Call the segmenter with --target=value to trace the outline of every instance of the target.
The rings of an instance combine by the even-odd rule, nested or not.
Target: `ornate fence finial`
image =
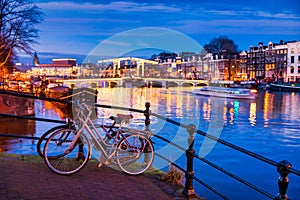
[[[285,160],[279,162],[277,166],[277,171],[280,175],[280,177],[278,179],[279,194],[277,195],[276,199],[281,200],[287,200],[289,199],[286,193],[286,192],[288,188],[289,181],[288,177],[287,177],[289,173],[289,169],[292,168],[292,164]]]
[[[144,111],[145,121],[146,130],[150,129],[149,128],[150,122],[150,108],[149,110],[150,106],[150,102],[146,102],[145,104],[146,110]]]

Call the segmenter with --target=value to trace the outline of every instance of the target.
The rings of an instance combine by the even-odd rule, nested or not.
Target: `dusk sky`
[[[71,1],[65,0],[61,1],[37,0],[35,2],[44,12],[44,22],[37,27],[41,30],[40,35],[39,45],[34,46],[37,52],[52,52],[72,54],[89,54],[99,43],[115,34],[132,29],[144,27],[154,27],[171,29],[185,34],[195,40],[201,45],[208,44],[209,40],[220,35],[227,35],[237,43],[240,50],[248,50],[250,45],[257,45],[260,41],[266,44],[270,41],[278,43],[281,39],[285,41],[292,40],[300,40],[300,5],[299,0],[287,0],[283,1],[267,0],[253,0],[247,1],[235,0],[227,1],[223,0],[219,1],[193,0],[183,2],[175,0],[157,1],[97,1]]]

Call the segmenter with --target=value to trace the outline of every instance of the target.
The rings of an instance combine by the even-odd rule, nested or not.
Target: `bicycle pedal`
[[[101,168],[103,165],[100,161],[97,165],[98,168]]]

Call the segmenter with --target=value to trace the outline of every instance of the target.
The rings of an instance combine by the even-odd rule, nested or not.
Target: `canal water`
[[[151,111],[184,124],[194,124],[198,129],[275,161],[288,160],[296,170],[300,170],[300,93],[288,93],[282,92],[260,91],[255,100],[240,100],[197,96],[192,93],[193,88],[98,88],[98,103],[109,105],[141,109],[145,109],[145,102],[151,102]],[[195,141],[195,150],[198,155],[222,167],[274,195],[278,194],[277,182],[278,174],[275,167],[258,160],[196,134]],[[247,187],[195,158],[194,165],[195,176],[233,199],[269,199]],[[23,135],[40,136],[47,130],[58,124],[50,123],[7,119],[1,118],[0,132]],[[151,116],[151,131],[174,142],[185,148],[188,146],[186,130]],[[6,138],[0,137],[0,152],[36,155],[36,140]],[[159,140],[154,138],[156,152],[176,162],[185,167],[185,153]],[[56,119],[63,119],[68,115],[51,103],[36,100],[35,108],[37,117]],[[290,199],[300,199],[300,177],[289,174],[290,183],[288,193]],[[198,183],[194,182],[195,192],[206,199],[222,199]],[[98,109],[100,123],[109,116],[119,113],[131,113],[126,111],[106,109]],[[134,119],[129,126],[144,129],[144,118],[143,114],[133,113]],[[168,164],[156,157],[154,165],[164,170],[168,169]]]

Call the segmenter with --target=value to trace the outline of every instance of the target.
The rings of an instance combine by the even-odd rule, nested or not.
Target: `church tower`
[[[38,66],[39,64],[39,59],[36,52],[35,51],[33,58],[33,66]]]

